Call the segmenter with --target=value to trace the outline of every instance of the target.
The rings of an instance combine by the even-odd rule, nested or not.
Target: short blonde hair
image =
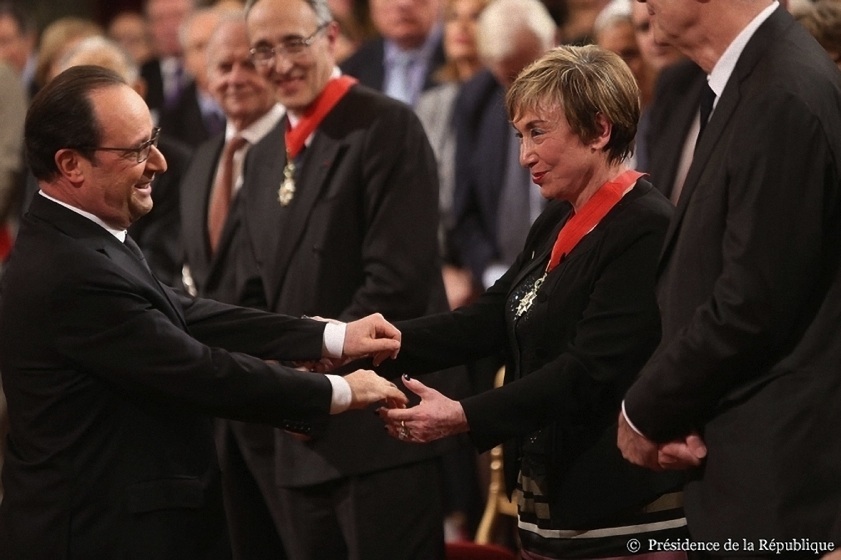
[[[640,114],[640,95],[638,86],[629,68],[619,56],[612,52],[594,45],[574,46],[565,45],[552,49],[539,59],[523,70],[507,93],[506,102],[509,118],[516,121],[526,110],[544,114],[561,109],[572,130],[586,145],[601,134],[597,116],[602,115],[612,126],[610,139],[605,148],[610,162],[621,162],[633,153],[635,135]]]

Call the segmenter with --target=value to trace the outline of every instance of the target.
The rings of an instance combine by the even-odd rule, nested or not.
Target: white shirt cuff
[[[621,411],[624,418],[633,431],[639,435],[647,439],[647,436],[640,431],[630,420],[626,412],[624,399],[621,405]]]
[[[342,322],[335,323],[327,321],[323,335],[323,344],[322,353],[323,357],[334,358],[341,358],[343,354],[343,349],[346,330],[346,323]]]
[[[352,398],[352,392],[349,384],[342,376],[327,374],[325,375],[332,385],[332,394],[330,410],[330,414],[337,414],[346,411],[350,406]]]
[[[502,264],[496,263],[492,263],[486,267],[482,275],[482,282],[485,289],[489,288],[501,277],[508,271],[508,267]]]

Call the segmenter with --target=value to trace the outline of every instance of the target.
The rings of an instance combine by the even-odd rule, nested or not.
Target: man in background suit
[[[434,73],[446,62],[442,43],[441,10],[441,0],[372,0],[370,7],[372,20],[380,37],[366,42],[341,65],[343,72],[354,76],[364,85],[383,92],[392,97],[413,106],[417,101],[421,92],[435,85]]]
[[[841,313],[841,142],[841,74],[823,50],[793,18],[773,0],[693,0],[678,2],[647,0],[657,40],[674,44],[709,74],[708,84],[716,98],[701,109],[712,113],[701,133],[661,258],[658,294],[663,317],[663,341],[626,395],[619,421],[619,445],[627,459],[650,468],[682,468],[698,465],[685,489],[685,508],[690,532],[695,540],[724,543],[729,537],[747,543],[736,554],[775,558],[776,552],[758,549],[758,539],[805,539],[826,543],[841,541],[837,519],[841,497],[841,442],[832,429],[841,424],[841,378],[836,370],[841,357],[838,317]]]
[[[225,12],[221,9],[212,7],[197,9],[189,14],[182,25],[179,37],[183,53],[183,67],[188,78],[177,99],[169,106],[162,108],[160,115],[159,124],[165,133],[194,148],[224,130],[225,124],[224,112],[209,91],[207,75],[206,47],[210,37]]]
[[[209,415],[220,415],[306,429],[298,422],[389,398],[406,401],[398,389],[371,372],[359,371],[342,378],[295,371],[268,360],[316,360],[323,356],[346,356],[397,351],[399,332],[377,315],[345,325],[291,318],[180,295],[157,281],[125,229],[152,208],[150,180],[167,169],[165,159],[155,146],[157,133],[144,100],[115,73],[95,65],[67,69],[36,95],[27,115],[25,131],[27,159],[41,187],[21,225],[18,242],[3,281],[3,297],[0,303],[0,358],[11,423],[4,473],[6,493],[0,509],[0,559],[53,560],[58,558],[221,559],[228,555],[219,479]]]
[[[324,0],[259,0],[248,4],[246,18],[253,57],[262,74],[272,82],[279,102],[288,110],[280,126],[250,151],[240,205],[247,247],[239,252],[250,261],[253,282],[268,309],[295,315],[357,317],[376,310],[393,319],[423,315],[435,302],[440,310],[446,309],[437,250],[437,174],[434,156],[418,119],[408,107],[338,74],[333,53],[338,30]],[[443,449],[423,449],[389,439],[373,414],[365,412],[326,425],[306,443],[278,430],[275,456],[282,520],[278,528],[290,559],[346,558],[385,559],[437,558],[443,556],[443,522],[437,458]]]
[[[182,47],[179,37],[181,25],[194,8],[194,0],[144,0],[144,11],[152,37],[157,56],[142,65],[141,72],[148,88],[147,102],[156,122],[159,118],[162,110],[174,107],[188,81],[188,77],[184,72]]]
[[[480,15],[477,30],[477,45],[481,59],[488,70],[482,71],[463,85],[456,102],[454,121],[456,132],[456,157],[454,205],[455,223],[452,234],[452,241],[459,260],[472,272],[474,287],[480,291],[491,286],[513,263],[524,243],[530,225],[544,207],[544,202],[528,171],[519,165],[519,143],[510,124],[504,105],[505,93],[521,70],[551,48],[558,29],[545,7],[538,0],[505,0],[489,4]]]
[[[234,304],[248,304],[239,281],[237,251],[242,228],[236,209],[239,202],[238,193],[243,181],[244,161],[250,147],[260,142],[277,124],[283,116],[283,108],[276,104],[273,86],[255,69],[251,59],[243,12],[223,17],[207,43],[208,87],[224,111],[227,123],[227,130],[199,146],[182,183],[181,214],[184,236],[185,284],[200,296]],[[271,426],[221,420],[217,420],[217,443],[223,478],[223,487],[233,550],[235,559],[278,559],[286,557],[270,513],[277,510],[273,467],[274,435]],[[211,218],[217,205],[225,205],[224,216]],[[235,149],[227,161],[226,152]],[[268,507],[265,500],[273,500]]]

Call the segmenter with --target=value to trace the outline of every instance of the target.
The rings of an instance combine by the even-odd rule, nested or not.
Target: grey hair
[[[304,0],[316,14],[319,24],[325,24],[331,22],[333,19],[327,0]],[[246,18],[250,12],[250,11],[259,0],[247,0],[245,7]]]
[[[494,0],[488,4],[479,17],[477,33],[477,47],[480,57],[486,61],[499,61],[510,55],[515,47],[517,35],[524,30],[531,32],[541,43],[543,52],[554,47],[557,31],[557,26],[543,3],[539,0]]]

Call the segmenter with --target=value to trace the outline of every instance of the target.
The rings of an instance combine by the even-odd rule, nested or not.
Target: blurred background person
[[[814,4],[804,6],[793,14],[796,18],[815,38],[835,63],[841,68],[841,0],[817,0]]]
[[[141,13],[134,11],[123,11],[114,16],[107,25],[106,34],[132,56],[136,64],[141,66],[151,60],[155,54],[151,40],[148,22]]]
[[[0,60],[8,64],[14,70],[21,85],[28,99],[35,91],[34,79],[36,60],[35,50],[37,42],[37,31],[35,22],[30,13],[14,0],[0,0]]]
[[[594,29],[595,21],[599,14],[611,0],[565,0],[564,18],[560,25],[558,35],[559,43],[578,45],[588,44],[594,42]]]
[[[23,158],[23,123],[28,103],[23,89],[13,68],[0,60],[0,275],[1,277],[3,264],[11,248],[16,225],[17,207],[21,203],[24,165]]]
[[[453,114],[456,133],[456,152],[454,202],[455,219],[451,237],[456,259],[472,273],[460,280],[467,284],[458,291],[481,290],[492,285],[511,264],[521,248],[530,225],[542,210],[544,202],[533,187],[528,172],[519,166],[519,144],[511,129],[503,102],[505,92],[522,69],[553,46],[557,27],[540,0],[493,0],[478,17],[477,44],[480,57],[486,69],[479,72],[460,88]]]
[[[631,0],[611,0],[599,14],[595,21],[593,29],[595,44],[619,55],[628,66],[637,82],[640,92],[641,112],[647,111],[651,101],[653,87],[651,70],[646,64],[642,56],[640,47],[638,43],[631,15]],[[638,132],[634,151],[629,160],[628,165],[633,168],[644,168],[647,164],[644,157],[639,157],[646,149],[640,145],[644,143],[642,136]]]
[[[328,4],[331,12],[340,29],[340,33],[336,43],[335,54],[337,63],[341,63],[352,55],[363,43],[375,39],[378,34],[371,19],[369,5],[367,0],[329,0]]]
[[[225,116],[217,101],[208,90],[206,46],[211,35],[226,10],[223,8],[208,7],[197,9],[186,16],[180,30],[179,39],[181,43],[183,67],[187,77],[186,83],[174,104],[161,110],[159,124],[165,133],[193,147],[222,132],[225,127]]]
[[[176,105],[189,79],[184,70],[183,61],[183,50],[179,35],[183,23],[194,8],[194,0],[145,0],[144,11],[152,38],[156,56],[141,66],[141,74],[147,84],[148,91],[146,99],[156,123],[163,109],[171,109]]]
[[[506,484],[517,505],[522,559],[630,557],[628,539],[676,539],[688,537],[679,494],[684,479],[680,474],[647,472],[623,462],[615,443],[616,419],[624,392],[660,339],[660,321],[654,286],[658,258],[672,212],[671,204],[650,184],[627,165],[639,115],[639,89],[626,64],[615,53],[590,45],[556,47],[522,72],[508,91],[505,104],[521,143],[520,163],[529,170],[541,195],[551,201],[531,229],[520,255],[505,275],[473,304],[452,312],[397,323],[404,337],[397,361],[384,367],[384,373],[418,373],[504,351],[506,362],[505,385],[456,402],[405,376],[404,385],[422,398],[420,405],[405,409],[380,409],[391,434],[404,441],[423,442],[466,432],[480,450],[504,443]],[[636,557],[661,560],[685,558],[685,552],[658,552]]]
[[[629,0],[631,16],[637,41],[642,58],[652,73],[652,83],[656,81],[658,75],[665,68],[685,59],[684,55],[673,46],[656,42],[650,21],[651,17],[644,2]]]
[[[422,93],[415,108],[435,153],[439,175],[439,247],[443,264],[442,271],[450,307],[455,308],[469,301],[473,294],[470,272],[461,266],[454,254],[449,236],[454,224],[453,201],[455,185],[456,132],[453,121],[456,97],[462,84],[471,78],[482,69],[476,39],[478,17],[490,0],[447,0],[444,5],[444,46],[446,61],[434,77],[440,84]]]
[[[381,91],[394,98],[413,106],[422,92],[435,84],[433,77],[445,60],[442,39],[441,12],[441,0],[371,0],[369,4],[372,21],[380,36],[361,45],[356,52],[341,64],[342,71],[357,78],[362,84]]]
[[[658,142],[659,138],[652,138],[651,125],[652,113],[658,110],[654,108],[655,97],[659,98],[659,103],[665,103],[664,97],[683,95],[686,87],[684,80],[692,81],[696,74],[694,70],[688,69],[689,76],[685,78],[678,71],[678,76],[669,80],[677,80],[662,87],[671,91],[662,91],[659,96],[654,96],[662,71],[686,60],[683,54],[673,46],[657,43],[654,39],[653,31],[650,22],[650,15],[645,4],[637,1],[630,1],[631,17],[638,46],[648,79],[648,84],[643,95],[643,105],[637,135],[635,153],[637,169],[649,172],[659,166],[651,163],[650,144]],[[650,175],[656,187],[663,192],[670,193],[674,177],[674,173],[669,173],[666,178],[668,186],[661,183],[655,175]],[[664,131],[657,129],[656,134],[661,135]],[[662,124],[668,126],[667,119]]]
[[[38,47],[38,55],[35,74],[35,81],[39,89],[42,87],[60,72],[60,62],[66,53],[70,51],[78,42],[87,37],[104,35],[104,29],[93,21],[88,19],[72,16],[57,19],[45,27],[41,35]]]
[[[237,209],[240,202],[239,194],[244,178],[246,157],[251,148],[276,128],[284,113],[283,108],[276,103],[273,85],[257,71],[252,60],[243,11],[224,14],[209,39],[206,49],[208,91],[217,100],[226,117],[226,129],[198,146],[181,184],[181,219],[185,260],[184,283],[192,294],[228,303],[248,303],[243,296],[238,265],[242,226]],[[216,431],[217,450],[222,471],[223,492],[234,560],[279,560],[286,557],[273,515],[278,509],[274,469],[274,433],[271,427],[219,419]],[[250,171],[255,172],[261,162],[251,162]]]
[[[6,62],[0,61],[0,127],[0,278],[2,278],[5,262],[12,247],[16,223],[14,206],[19,203],[22,192],[23,164],[23,122],[26,114],[27,102],[24,92],[20,85],[16,72]],[[5,395],[0,386],[0,473],[3,466],[5,441],[8,430],[8,418]],[[2,501],[3,491],[2,481],[0,481],[0,501]]]

